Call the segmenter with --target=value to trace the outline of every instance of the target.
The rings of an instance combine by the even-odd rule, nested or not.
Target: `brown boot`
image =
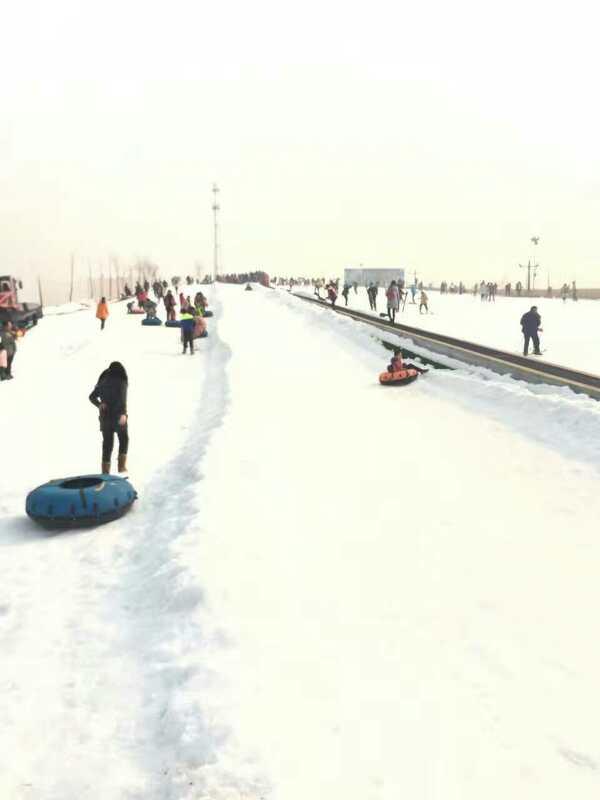
[[[126,472],[127,470],[126,459],[127,461],[127,455],[125,454],[119,454],[118,459],[118,471],[119,473]]]
[[[102,461],[102,466],[101,468],[102,474],[110,474],[111,465],[110,461],[106,462]]]

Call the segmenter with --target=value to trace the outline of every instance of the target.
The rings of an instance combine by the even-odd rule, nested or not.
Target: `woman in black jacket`
[[[120,362],[112,362],[107,369],[100,376],[95,387],[89,396],[90,401],[100,410],[100,429],[103,437],[102,454],[102,474],[110,474],[111,459],[114,442],[114,433],[117,433],[119,442],[118,471],[125,472],[127,468],[126,463],[129,442],[128,429],[127,402],[128,379],[126,371]]]

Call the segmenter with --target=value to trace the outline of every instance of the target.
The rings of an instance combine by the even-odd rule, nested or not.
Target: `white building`
[[[388,286],[392,280],[405,282],[405,269],[397,267],[391,268],[362,268],[344,268],[344,283],[351,284],[355,282],[362,286],[368,286],[371,282],[377,283],[381,286]]]

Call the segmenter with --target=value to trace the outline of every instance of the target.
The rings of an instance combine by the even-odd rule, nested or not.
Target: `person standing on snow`
[[[375,289],[373,282],[371,282],[366,290],[367,292],[370,310],[376,310],[375,293],[374,295]]]
[[[11,321],[5,321],[2,326],[0,337],[0,350],[3,354],[3,363],[6,362],[0,369],[0,380],[9,380],[13,378],[12,371],[12,363],[17,350],[15,333]]]
[[[423,313],[423,307],[425,310],[427,314],[428,312],[428,297],[424,290],[422,290],[420,295],[420,299],[419,310],[420,314]]]
[[[200,309],[203,315],[208,304],[206,298],[201,291],[198,291],[195,296],[194,301],[194,305],[196,309]]]
[[[342,295],[344,298],[345,302],[345,306],[349,305],[348,304],[348,297],[350,289],[350,285],[349,284],[345,284],[342,291]]]
[[[538,331],[541,331],[541,318],[535,305],[530,310],[523,315],[520,322],[524,338],[524,356],[528,355],[529,342],[532,340],[534,347],[534,353],[541,356]]]
[[[96,318],[101,321],[101,330],[103,330],[105,326],[105,323],[109,315],[109,311],[105,296],[104,298],[103,296],[98,304],[96,314]]]
[[[337,291],[334,282],[331,282],[327,289],[328,300],[329,299],[333,308],[337,299]]]
[[[114,443],[114,434],[117,433],[119,442],[118,463],[118,472],[125,472],[127,468],[126,463],[129,443],[127,405],[128,379],[126,371],[120,362],[111,362],[108,368],[99,377],[96,385],[89,396],[90,402],[99,409],[100,414],[99,418],[103,441],[102,446],[102,463],[101,468],[102,474],[110,474],[111,459]]]
[[[165,295],[163,299],[167,317],[167,320],[175,320],[176,316],[175,311],[175,306],[176,304],[175,299],[170,289],[169,289]]]
[[[389,316],[391,322],[394,323],[396,313],[399,309],[400,297],[398,287],[396,282],[394,279],[390,284],[386,292],[388,316]]]
[[[193,355],[194,351],[193,339],[195,324],[195,319],[191,308],[187,307],[181,311],[180,317],[181,321],[181,335],[183,346],[183,354],[187,353],[188,344],[190,348],[190,354]]]

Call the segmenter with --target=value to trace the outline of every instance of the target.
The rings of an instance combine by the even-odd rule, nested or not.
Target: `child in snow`
[[[105,323],[109,315],[109,311],[105,296],[104,298],[103,296],[97,307],[96,318],[101,321],[101,330],[103,330],[105,326]]]
[[[402,353],[400,349],[395,350],[390,363],[387,368],[388,372],[392,373],[400,371],[408,368],[416,370],[420,375],[428,371],[419,367],[411,363],[409,364],[403,361]]]

